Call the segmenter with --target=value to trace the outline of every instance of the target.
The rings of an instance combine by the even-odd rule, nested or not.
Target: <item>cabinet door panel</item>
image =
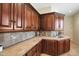
[[[25,30],[31,30],[32,18],[32,13],[31,9],[27,6],[25,6]]]
[[[6,31],[14,30],[13,29],[13,22],[10,21],[13,20],[12,15],[13,15],[12,12],[13,14],[12,8],[12,4],[8,3],[1,3],[0,6],[0,28],[1,32]],[[6,29],[6,30],[5,31],[5,29]]]
[[[38,14],[34,11],[32,11],[32,29],[34,30],[38,30]]]
[[[32,11],[32,23],[31,27],[32,25],[32,30],[36,30],[36,15],[34,11]]]
[[[68,52],[70,49],[70,40],[68,38],[66,41],[65,39],[64,48],[64,52]]]
[[[49,30],[47,31],[52,30],[54,30],[54,15],[50,14],[45,14],[47,15],[42,15],[41,18],[42,25],[41,26],[43,27],[40,27],[44,30]]]
[[[64,30],[64,16],[60,16],[59,18],[59,22],[60,24],[59,23],[60,30]]]
[[[64,44],[65,40],[61,40],[59,41],[58,42],[58,55],[60,55],[64,53]]]
[[[55,30],[59,30],[59,16],[57,15],[55,15]]]
[[[52,15],[47,15],[47,19],[46,17],[47,21],[47,29],[49,30],[53,30],[54,28],[54,24],[53,26],[54,22],[54,16]]]
[[[23,29],[23,20],[25,19],[22,18],[23,14],[22,14],[24,6],[22,5],[24,4],[17,3],[15,4],[14,5],[14,29]]]
[[[1,7],[2,11],[1,9],[2,13],[1,25],[5,27],[10,27],[11,23],[10,22],[10,6],[11,8],[10,4],[6,3],[2,4],[1,5],[2,9]]]
[[[47,28],[46,24],[47,26],[46,21],[47,23],[46,19],[46,15],[42,15],[40,21],[41,19],[40,27],[41,25],[41,30],[48,30],[45,28]]]

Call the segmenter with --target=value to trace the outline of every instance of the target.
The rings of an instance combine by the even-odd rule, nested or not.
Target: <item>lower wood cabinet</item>
[[[42,50],[41,49],[41,40],[39,43],[35,45],[32,49],[25,54],[27,56],[40,56]]]
[[[64,45],[64,52],[68,52],[70,49],[70,39],[66,39],[68,40],[65,40]]]
[[[57,56],[69,51],[70,49],[70,39],[65,39],[67,40],[63,39],[65,40],[52,40],[44,39],[42,40],[37,44],[30,50],[24,55],[29,56],[40,56],[41,53],[45,53],[53,56]]]
[[[57,55],[57,40],[48,40],[44,39],[46,40],[43,39],[43,47],[42,45],[43,49],[43,53],[49,54],[50,55],[54,55],[52,56]]]
[[[64,43],[65,45],[65,40],[59,40],[58,43],[58,55],[59,55],[63,54],[65,49],[64,50],[65,46]]]

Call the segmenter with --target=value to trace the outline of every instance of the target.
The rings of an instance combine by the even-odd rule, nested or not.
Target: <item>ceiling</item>
[[[79,3],[31,3],[32,6],[41,14],[47,13],[50,12],[57,12],[62,13],[66,15],[71,16],[78,12],[79,10]]]

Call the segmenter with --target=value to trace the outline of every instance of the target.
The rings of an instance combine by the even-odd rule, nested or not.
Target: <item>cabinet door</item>
[[[23,29],[23,19],[24,21],[23,16],[24,12],[23,8],[24,10],[24,5],[20,3],[16,3],[15,5],[14,3],[14,29],[17,29],[15,30],[19,29]]]
[[[32,11],[32,29],[34,30],[38,30],[38,14],[34,11]]]
[[[54,55],[54,41],[48,40],[46,42],[47,47],[46,48],[46,53],[50,55]]]
[[[26,4],[25,9],[25,30],[31,30],[32,22],[32,12],[31,8],[29,8]]]
[[[57,15],[55,15],[55,30],[59,30],[59,16]]]
[[[43,51],[42,52],[53,56],[57,56],[58,54],[58,45],[57,40],[46,40],[46,39],[42,41],[42,49]],[[43,46],[43,44],[44,44],[44,45]]]
[[[41,24],[41,30],[47,30],[47,24],[46,15],[42,15],[41,17],[41,21],[40,26]]]
[[[55,15],[55,30],[63,30],[64,28],[64,16],[60,15]]]
[[[32,30],[36,30],[36,14],[33,10],[32,12],[32,23],[31,27],[32,25]]]
[[[47,30],[53,30],[54,28],[54,16],[52,15],[47,15],[46,18],[47,22],[46,20],[47,25],[45,26],[47,26]]]
[[[70,49],[70,39],[66,39],[64,45],[64,52],[68,52]]]
[[[41,16],[41,20],[42,24],[41,22],[42,26],[41,24],[42,27],[40,27],[44,30],[54,30],[54,15],[50,14],[45,14],[47,15],[43,15]]]
[[[0,27],[1,25],[0,29],[13,29],[12,22],[11,24],[12,17],[11,19],[12,12],[12,8],[11,10],[12,5],[9,3],[4,3],[0,4],[0,16],[1,14],[0,19]]]
[[[44,46],[42,46],[43,52],[44,53],[46,53],[50,55],[54,55],[54,41],[52,40],[53,41],[49,40],[43,40],[43,42]]]
[[[60,30],[64,30],[64,16],[59,16],[59,28]]]
[[[65,40],[61,40],[59,41],[58,42],[58,55],[60,55],[64,53],[64,46]]]
[[[42,41],[38,43],[37,46],[37,56],[41,56],[40,55],[42,51]]]

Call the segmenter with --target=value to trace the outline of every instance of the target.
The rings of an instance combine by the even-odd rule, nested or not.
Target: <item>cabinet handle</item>
[[[14,22],[15,23],[17,21],[11,20],[10,21],[10,22]]]

